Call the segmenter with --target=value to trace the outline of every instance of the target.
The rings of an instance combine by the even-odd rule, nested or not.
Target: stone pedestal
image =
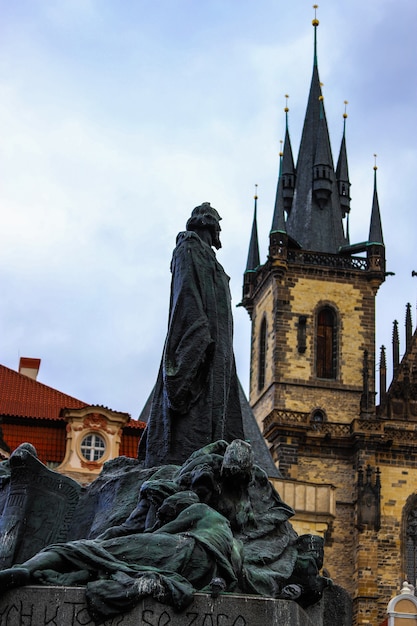
[[[196,594],[192,605],[181,614],[175,613],[172,608],[156,602],[151,599],[145,599],[127,614],[118,616],[105,622],[102,626],[290,626],[313,626],[312,622],[305,612],[295,602],[263,598],[255,596],[231,595],[223,595],[215,600],[204,594]],[[64,587],[29,586],[7,592],[0,599],[0,626],[95,626],[87,612],[83,588]],[[319,621],[315,618],[314,626],[319,626]]]

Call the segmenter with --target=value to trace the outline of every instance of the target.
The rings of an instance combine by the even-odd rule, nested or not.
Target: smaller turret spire
[[[375,161],[374,168],[374,185],[373,200],[371,216],[369,236],[368,242],[371,243],[384,245],[381,220],[380,214],[378,197],[377,188],[377,169],[376,160],[377,156],[378,155],[374,154]]]
[[[279,153],[279,171],[271,232],[281,232],[286,233],[285,211],[289,214],[291,210],[292,203],[294,195],[295,179],[295,169],[292,150],[289,133],[288,124],[288,114],[289,110],[288,105],[288,93],[285,95],[286,105],[284,109],[286,117],[286,127],[285,134],[284,147],[282,150],[282,140],[281,143],[281,149]]]
[[[260,264],[260,259],[258,238],[257,219],[257,199],[258,201],[257,189],[258,185],[256,183],[255,187],[254,204],[254,213],[251,236],[250,240],[248,256],[247,261],[246,272],[250,271],[254,271]]]
[[[324,113],[323,96],[320,94],[320,113],[317,140],[316,151],[313,166],[313,193],[320,208],[323,209],[326,205],[332,193],[333,179],[333,165],[325,115]]]
[[[386,346],[382,345],[380,351],[380,360],[379,377],[380,399],[380,403],[381,407],[384,407],[386,402],[386,374],[387,376],[386,359],[385,347]]]
[[[286,102],[285,110],[286,121],[286,125],[284,147],[282,154],[282,185],[283,207],[285,211],[289,214],[291,210],[292,202],[294,195],[295,182],[296,174],[290,138],[289,134],[288,115],[289,110],[288,105],[289,94],[285,94]]]
[[[342,213],[342,217],[344,217],[350,213],[350,186],[348,167],[346,144],[346,131],[347,107],[348,101],[344,100],[345,108],[343,118],[343,134],[336,170],[336,177],[338,186],[340,203]],[[348,232],[348,225],[347,230]]]
[[[405,328],[406,330],[406,352],[410,349],[412,341],[412,322],[411,309],[411,305],[409,302],[406,306]]]
[[[399,366],[399,356],[400,348],[399,343],[398,322],[396,319],[393,324],[392,346],[393,356],[393,372],[395,376]]]

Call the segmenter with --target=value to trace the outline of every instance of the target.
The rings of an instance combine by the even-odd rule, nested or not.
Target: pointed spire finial
[[[380,368],[386,368],[386,349],[384,345],[382,345],[380,349]]]
[[[406,309],[405,325],[406,331],[406,352],[410,349],[412,341],[412,323],[411,308],[411,304],[407,302]]]
[[[246,272],[251,272],[255,271],[260,264],[260,259],[258,238],[257,221],[257,213],[258,185],[255,183],[254,206],[253,221],[251,234],[248,255],[246,268]]]
[[[317,66],[317,28],[319,24],[319,20],[317,19],[316,14],[318,7],[319,6],[315,4],[313,7],[315,12],[315,16],[313,20],[312,19],[312,24],[314,28],[314,66],[318,67]]]
[[[285,94],[286,105],[284,109],[285,115],[286,130],[288,131],[288,114],[289,110],[288,103],[289,95],[287,94]]]
[[[319,25],[319,21],[317,18],[317,9],[320,7],[316,4],[313,5],[314,13],[314,19],[312,20],[312,24],[315,28]]]
[[[344,105],[345,105],[344,109],[343,118],[344,122],[343,123],[343,136],[345,136],[346,128],[346,119],[348,118],[347,109],[348,101],[346,100],[344,100]]]
[[[378,195],[377,190],[377,169],[376,160],[377,156],[378,155],[374,154],[374,186],[370,228],[368,241],[374,243],[384,245],[380,212],[379,207]]]
[[[372,155],[374,156],[374,170],[375,172],[378,168],[376,164],[377,158],[377,154]]]
[[[289,110],[288,106],[288,102],[289,96],[288,94],[285,94],[286,105],[284,109],[284,110],[287,114]]]
[[[383,344],[380,349],[380,360],[379,379],[379,383],[380,391],[379,389],[380,397],[380,414],[384,412],[386,404],[386,381],[387,377],[386,360],[386,356],[385,347]]]
[[[279,156],[282,157],[283,157],[283,141],[281,138],[280,143],[280,149]]]
[[[394,375],[396,374],[398,369],[400,360],[399,356],[400,350],[399,340],[398,325],[398,321],[394,319],[393,326],[392,342],[393,360],[393,369]]]

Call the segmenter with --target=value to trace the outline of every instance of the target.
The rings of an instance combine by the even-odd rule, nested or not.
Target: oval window
[[[106,443],[104,439],[99,435],[91,433],[83,438],[81,445],[81,452],[84,458],[88,461],[97,461],[101,459],[105,453],[106,449]]]

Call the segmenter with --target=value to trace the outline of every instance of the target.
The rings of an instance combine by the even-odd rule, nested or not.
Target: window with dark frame
[[[266,360],[266,320],[264,317],[261,324],[259,340],[259,352],[258,375],[258,390],[262,390],[265,384]]]
[[[336,315],[334,311],[331,307],[326,306],[318,311],[317,320],[316,353],[316,375],[318,378],[331,379],[336,379]]]
[[[417,508],[415,505],[409,512],[406,521],[406,529],[405,527],[406,535],[405,539],[406,541],[405,553],[406,563],[406,574],[409,578],[407,580],[415,581],[417,577]]]

